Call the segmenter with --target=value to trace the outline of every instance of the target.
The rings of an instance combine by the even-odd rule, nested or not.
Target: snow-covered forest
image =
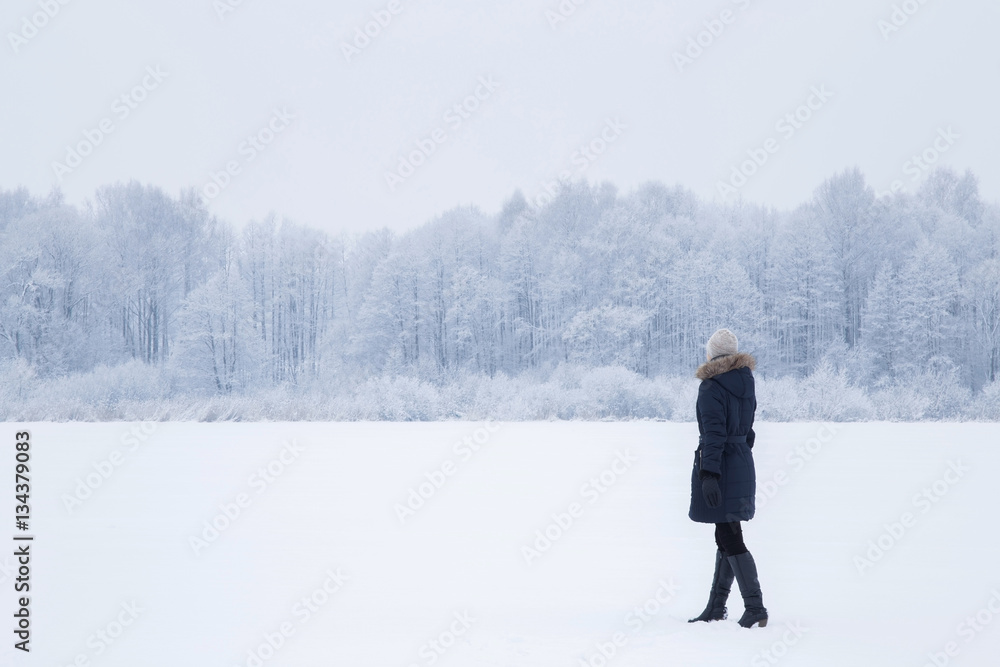
[[[800,207],[787,212],[744,203],[724,205],[699,200],[685,188],[649,183],[625,194],[609,183],[568,183],[550,200],[530,204],[516,191],[496,215],[460,206],[405,233],[382,231],[337,236],[271,215],[239,227],[211,215],[194,190],[175,196],[135,182],[101,187],[84,206],[66,205],[58,191],[41,198],[21,189],[0,192],[0,417],[7,419],[235,419],[642,418],[693,419],[694,369],[704,358],[704,341],[717,327],[731,327],[758,361],[759,416],[774,419],[1000,419],[1000,207],[980,199],[975,175],[938,169],[915,192],[879,196],[856,168],[828,178]]]

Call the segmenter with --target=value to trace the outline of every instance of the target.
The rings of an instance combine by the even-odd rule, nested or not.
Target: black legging
[[[743,554],[748,551],[743,541],[741,523],[738,521],[726,523],[716,523],[715,537],[718,548],[727,556]]]

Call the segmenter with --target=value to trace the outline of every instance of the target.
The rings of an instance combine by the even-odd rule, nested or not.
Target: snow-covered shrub
[[[549,382],[543,383],[531,381],[524,377],[512,378],[501,373],[492,378],[485,378],[477,387],[475,394],[470,397],[468,412],[475,419],[483,419],[490,418],[498,420],[519,421],[550,420],[558,418],[558,414],[565,413],[567,390],[557,383]]]
[[[791,376],[765,379],[755,377],[755,384],[757,400],[757,408],[756,419],[770,421],[793,421],[805,419],[806,411],[806,406],[801,399],[800,388],[801,381]]]
[[[928,397],[919,394],[911,387],[894,384],[884,384],[869,392],[869,399],[872,405],[875,419],[885,421],[915,421],[924,419],[928,409],[930,401]]]
[[[973,419],[988,421],[1000,421],[1000,378],[985,386],[978,392],[970,403],[966,412],[967,416]]]
[[[696,421],[695,409],[700,382],[694,375],[675,377],[657,377],[654,382],[658,392],[666,403],[666,407],[662,417],[676,421]]]
[[[438,418],[474,419],[474,417],[467,416],[476,388],[481,380],[473,373],[462,373],[443,378],[435,384],[438,392],[439,407],[443,416]]]
[[[467,378],[460,381],[461,391],[451,388],[441,389],[450,404],[458,406],[455,411],[458,418],[513,420],[670,418],[671,410],[669,387],[643,377],[625,368],[617,366],[590,368],[573,364],[559,364],[545,381],[526,374],[513,378],[501,373],[492,378],[481,376],[471,385]]]
[[[958,369],[951,361],[939,356],[930,360],[926,368],[905,378],[878,385],[871,393],[871,400],[879,419],[904,421],[925,420],[954,420],[964,418],[969,411],[972,398],[971,391],[958,380]]]
[[[356,389],[351,407],[352,418],[360,420],[416,421],[441,419],[440,398],[437,389],[432,385],[415,378],[401,377],[382,377],[369,379]]]
[[[34,419],[119,419],[121,404],[128,402],[162,400],[169,396],[169,387],[158,367],[146,364],[138,360],[131,360],[117,366],[99,365],[91,371],[47,380],[39,384],[31,398],[26,402],[26,409]]]
[[[846,369],[835,371],[831,363],[824,361],[819,364],[812,374],[801,381],[800,388],[808,419],[827,421],[859,421],[869,419],[872,412],[870,403],[864,390],[851,384],[848,379]]]
[[[949,420],[962,418],[972,399],[972,391],[962,383],[958,377],[959,369],[951,360],[944,357],[935,357],[930,359],[926,370],[918,376],[912,384],[917,394],[927,397],[928,405],[925,417],[930,419]]]
[[[179,392],[171,387],[169,370],[133,361],[114,367],[100,366],[87,373],[57,378],[38,378],[26,361],[10,361],[0,364],[0,418],[8,420],[192,420],[196,421],[369,420],[407,421],[422,420],[594,420],[667,419],[693,422],[700,381],[689,375],[648,379],[622,366],[589,367],[563,362],[545,377],[545,369],[516,376],[467,373],[443,374],[436,383],[414,377],[383,375],[353,386],[345,382],[305,381],[228,394]],[[1000,421],[1000,381],[987,386],[973,397],[947,365],[932,366],[918,376],[878,383],[866,393],[848,380],[846,369],[835,370],[830,363],[822,362],[808,378],[756,376],[758,408],[756,418],[762,421],[864,420],[915,421],[927,419],[976,419]]]
[[[864,390],[851,384],[848,379],[846,369],[835,370],[830,360],[823,360],[809,377],[801,379],[787,377],[756,381],[758,408],[758,418],[773,421],[819,420],[828,421],[856,421],[870,419],[873,413],[871,404]]]
[[[582,401],[577,411],[577,417],[587,419],[613,418],[617,419],[642,418],[670,418],[670,404],[666,397],[651,380],[621,366],[608,366],[589,370],[582,376],[580,385]]]
[[[24,403],[32,393],[36,385],[36,373],[34,367],[21,357],[0,362],[0,419],[5,420],[17,419]]]

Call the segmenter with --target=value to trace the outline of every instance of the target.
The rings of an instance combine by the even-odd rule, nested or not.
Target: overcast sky
[[[804,201],[826,177],[857,164],[877,190],[914,187],[924,170],[908,160],[925,152],[938,163],[977,173],[983,195],[996,201],[1000,185],[997,137],[998,3],[986,0],[909,0],[899,3],[865,0],[822,3],[787,0],[648,1],[642,0],[459,1],[415,0],[349,2],[229,0],[231,12],[220,9],[227,0],[173,0],[165,2],[10,0],[3,9],[0,64],[4,85],[0,105],[0,188],[25,186],[40,195],[59,185],[71,202],[83,202],[100,185],[134,178],[176,194],[193,185],[205,194],[211,210],[238,225],[271,212],[331,231],[413,227],[456,205],[473,204],[494,213],[516,188],[534,199],[561,176],[612,181],[624,192],[650,179],[683,184],[705,198],[723,199],[719,186],[753,153],[763,165],[746,164],[747,182],[728,194],[787,208]],[[417,141],[433,152],[400,177],[400,159],[417,149]],[[369,43],[355,39],[374,16],[388,25],[369,24]],[[702,52],[688,46],[701,34]],[[220,177],[229,162],[235,174]],[[799,120],[780,122],[798,110]]]

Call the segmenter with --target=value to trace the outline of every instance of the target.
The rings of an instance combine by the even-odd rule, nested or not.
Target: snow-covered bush
[[[287,383],[245,392],[192,394],[172,390],[170,371],[134,360],[115,367],[99,366],[91,372],[55,378],[37,378],[27,361],[13,360],[0,364],[0,418],[42,420],[191,420],[200,421],[365,420],[412,421],[460,419],[513,421],[667,419],[693,422],[699,381],[690,375],[648,379],[622,366],[591,367],[562,363],[546,376],[543,371],[515,376],[456,373],[433,383],[410,376],[382,375],[355,385],[333,382]],[[976,419],[1000,421],[1000,380],[973,396],[958,380],[955,372],[946,365],[938,365],[911,379],[880,383],[867,392],[850,382],[845,369],[835,370],[832,364],[823,361],[808,378],[756,376],[758,421],[861,420],[913,421],[931,419]]]
[[[836,372],[827,360],[819,364],[812,374],[803,380],[799,386],[808,419],[827,421],[859,421],[869,419],[872,413],[870,403],[863,389],[850,384],[845,368]]]
[[[474,393],[467,397],[467,413],[470,419],[491,419],[514,421],[554,420],[566,412],[567,392],[557,384],[550,382],[542,383],[530,381],[525,377],[511,378],[501,373],[492,378],[482,378],[478,384]]]
[[[980,392],[974,397],[969,406],[967,412],[968,417],[979,420],[990,421],[1000,421],[1000,378],[989,384],[984,386]]]
[[[894,421],[934,420],[956,420],[967,418],[974,410],[971,391],[958,380],[958,369],[953,363],[941,356],[930,359],[927,367],[904,378],[899,378],[891,382],[880,383],[871,393],[870,399],[878,419]]]
[[[667,404],[662,417],[674,421],[696,421],[696,412],[695,408],[700,384],[701,382],[692,375],[677,377],[659,377],[654,381],[658,392]]]
[[[32,393],[36,382],[36,373],[34,367],[22,358],[17,358],[0,361],[0,419],[7,420],[18,418],[20,408]]]
[[[599,419],[603,418],[626,419],[670,418],[670,403],[651,380],[621,366],[609,366],[589,370],[582,376],[580,385],[582,400],[576,416],[584,419]]]
[[[351,401],[344,406],[349,413],[343,418],[355,420],[422,421],[446,418],[440,411],[440,395],[433,385],[415,378],[402,377],[380,377],[367,380],[354,391]]]
[[[924,419],[928,409],[930,401],[928,397],[920,395],[909,386],[900,386],[894,383],[885,385],[870,392],[869,399],[872,404],[875,419],[885,421],[915,421]]]
[[[807,405],[801,400],[800,389],[801,381],[791,376],[769,379],[755,378],[757,401],[758,405],[756,419],[770,421],[793,421],[805,419]]]
[[[958,379],[958,367],[950,360],[944,357],[933,357],[928,364],[928,368],[910,383],[917,395],[927,398],[926,419],[951,420],[962,418],[969,407],[973,392]]]
[[[823,360],[811,375],[802,379],[787,377],[756,381],[759,419],[777,421],[815,420],[834,421],[857,421],[871,419],[873,412],[871,404],[864,390],[851,384],[848,379],[846,369],[835,370],[829,360]]]
[[[24,418],[43,420],[81,419],[86,420],[109,420],[120,419],[122,405],[129,402],[163,400],[169,395],[169,387],[160,369],[137,360],[131,360],[117,366],[99,365],[90,372],[49,379],[37,385],[32,395],[23,404]]]

